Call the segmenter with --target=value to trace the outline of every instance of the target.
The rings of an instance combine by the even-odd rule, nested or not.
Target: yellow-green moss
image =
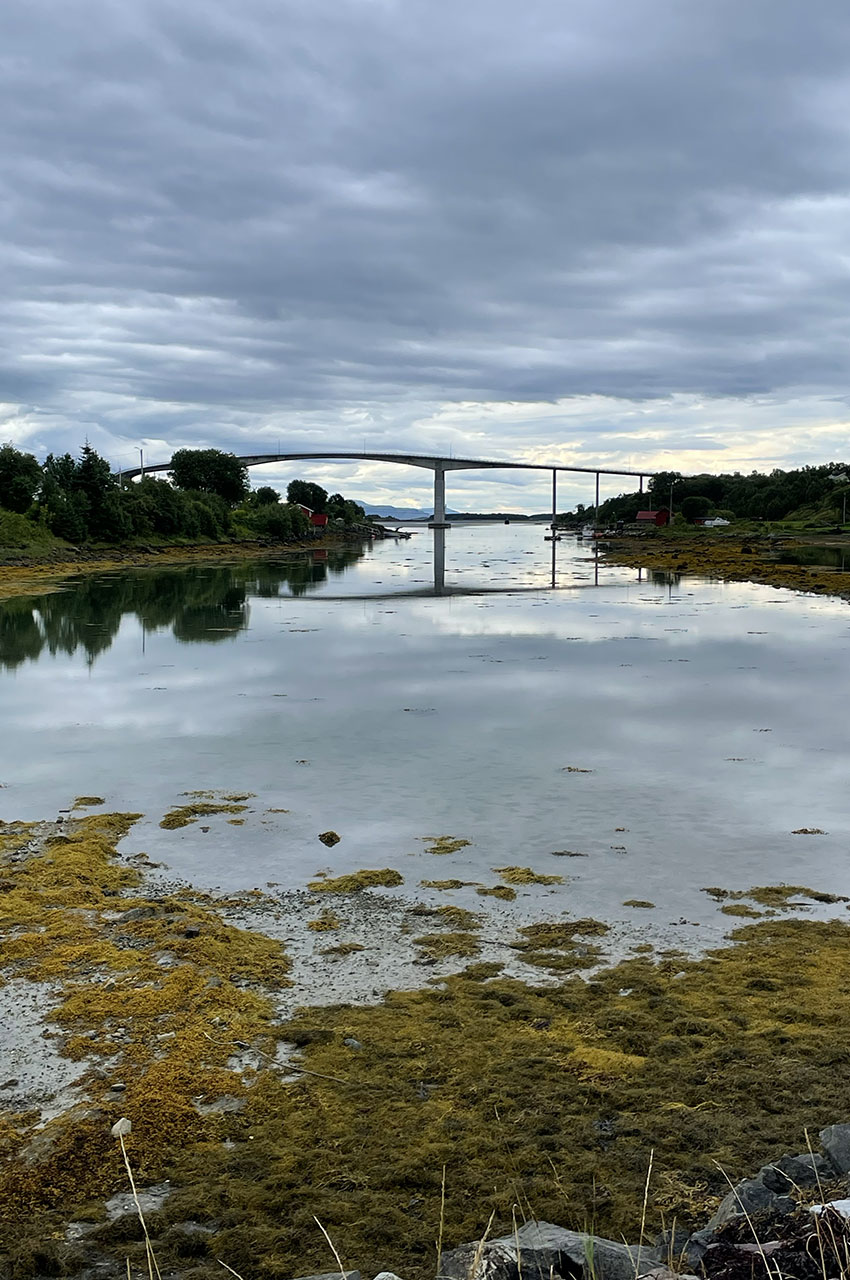
[[[358,892],[371,887],[395,887],[404,883],[403,877],[397,870],[387,868],[383,869],[366,869],[332,878],[317,879],[309,882],[308,887],[312,892],[343,893]]]
[[[702,891],[718,902],[747,900],[775,910],[788,910],[799,904],[792,903],[791,899],[802,898],[814,902],[830,905],[850,901],[846,896],[818,890],[798,885],[788,885],[783,883],[778,885],[756,886],[746,890],[732,890],[716,887],[705,887]],[[727,911],[726,914],[745,914],[741,912]]]
[[[480,954],[480,943],[474,934],[462,930],[443,933],[422,935],[414,939],[414,943],[431,959],[440,960],[455,957],[467,958]]]
[[[316,932],[337,931],[341,926],[341,922],[338,916],[333,912],[325,909],[317,919],[308,922],[307,927],[311,930]]]
[[[514,885],[543,885],[564,884],[564,877],[555,874],[549,875],[538,873],[527,867],[512,866],[493,868],[494,872],[500,875],[507,884]]]
[[[205,790],[192,790],[181,793],[185,796],[197,800],[222,800],[226,802],[241,802],[255,798],[255,793],[245,792],[220,792],[213,790],[203,789]]]
[[[564,973],[590,967],[598,961],[601,955],[600,948],[579,940],[586,937],[602,936],[608,932],[608,925],[588,917],[577,921],[563,922],[541,922],[520,928],[516,940],[510,945],[521,954],[524,963],[555,973]]]
[[[623,901],[623,906],[634,908],[651,909],[655,908],[655,903],[648,900],[631,898]]]
[[[228,1064],[238,1041],[274,1053],[273,1004],[264,992],[287,984],[288,961],[278,942],[228,926],[202,893],[194,901],[191,890],[152,902],[138,896],[140,871],[118,862],[115,847],[140,814],[105,814],[70,820],[32,856],[26,856],[27,831],[18,830],[17,846],[4,842],[0,866],[7,889],[0,897],[3,975],[51,981],[58,1001],[53,1017],[62,1034],[65,1054],[82,1061],[100,1055],[110,1061],[106,1077],[88,1073],[84,1080],[90,1102],[50,1122],[29,1149],[25,1146],[34,1117],[20,1117],[0,1135],[0,1194],[6,1231],[18,1232],[36,1214],[114,1191],[123,1183],[108,1128],[120,1113],[107,1088],[111,1078],[123,1081],[120,1110],[132,1116],[134,1128],[127,1144],[140,1179],[147,1178],[181,1146],[214,1139],[222,1120],[198,1115],[196,1099],[243,1092],[251,1077],[235,1073]]]
[[[454,890],[473,886],[476,882],[469,882],[456,879],[447,879],[443,880],[422,880],[419,887],[443,891]]]
[[[517,895],[515,890],[508,886],[494,886],[488,887],[480,886],[476,891],[479,896],[486,897],[492,897],[507,901],[514,901]]]
[[[97,796],[79,796],[75,798],[73,808],[99,807],[105,804],[105,799]]]
[[[436,907],[421,905],[411,909],[410,915],[428,917],[447,927],[466,931],[481,929],[483,921],[481,915],[455,905]]]
[[[321,949],[320,954],[332,956],[344,956],[365,950],[363,945],[353,942],[344,942]]]
[[[515,1205],[530,1206],[536,1217],[593,1227],[604,1236],[638,1238],[649,1150],[656,1170],[648,1212],[648,1232],[675,1218],[685,1228],[702,1224],[727,1187],[716,1160],[735,1181],[846,1111],[846,1045],[850,1036],[850,924],[780,917],[737,930],[734,943],[695,961],[672,951],[666,961],[640,954],[584,979],[569,973],[543,987],[493,976],[499,966],[477,960],[462,973],[419,991],[394,993],[375,1006],[304,1008],[285,1028],[278,1027],[264,989],[285,981],[286,959],[274,942],[225,926],[214,902],[188,891],[153,904],[138,896],[138,872],[114,857],[114,844],[132,825],[129,816],[106,815],[69,822],[63,837],[32,858],[12,863],[8,827],[3,828],[2,878],[15,886],[0,895],[0,928],[19,950],[2,961],[5,973],[54,974],[61,998],[59,1021],[73,1051],[91,1050],[90,1034],[120,1054],[121,1102],[110,1101],[105,1080],[89,1077],[90,1107],[49,1126],[42,1156],[26,1162],[13,1124],[0,1122],[0,1232],[6,1253],[60,1236],[64,1222],[92,1200],[125,1186],[123,1167],[108,1126],[123,1112],[134,1121],[127,1148],[140,1182],[171,1178],[172,1196],[151,1223],[163,1271],[186,1269],[169,1228],[188,1219],[216,1223],[208,1253],[255,1280],[328,1270],[328,1250],[313,1215],[343,1247],[344,1262],[375,1274],[388,1259],[409,1280],[432,1277],[445,1184],[444,1241],[477,1239],[493,1213],[492,1233],[510,1231]],[[575,951],[606,928],[601,921],[566,921],[523,928],[518,955],[547,954],[573,964]],[[255,1046],[271,1065],[279,1036],[296,1045],[306,1074],[288,1075],[271,1067],[239,1076],[229,1068],[238,1044]],[[196,1101],[237,1094],[246,1109],[230,1115],[198,1115]],[[155,915],[120,920],[133,907],[154,905]],[[454,935],[439,931],[425,940],[437,947]],[[327,962],[356,944],[340,943]],[[186,938],[186,921],[201,931]]]
[[[449,855],[471,844],[469,840],[448,835],[422,837],[427,843],[426,852],[436,855]]]
[[[196,801],[183,806],[177,806],[166,814],[159,823],[160,827],[168,830],[183,828],[195,822],[200,818],[227,813],[236,814],[244,812],[248,806],[242,803],[227,802],[223,801]]]
[[[605,557],[613,562],[664,571],[687,572],[725,581],[748,581],[813,593],[850,597],[850,573],[823,567],[777,563],[774,546],[767,539],[752,535],[744,537],[732,531],[718,538],[716,531],[688,531],[684,534],[677,531],[665,532],[640,539],[613,540],[606,546]]]

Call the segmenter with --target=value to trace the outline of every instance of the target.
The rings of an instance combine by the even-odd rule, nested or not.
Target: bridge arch
[[[493,469],[519,469],[552,472],[552,517],[554,522],[556,512],[557,474],[563,472],[595,475],[596,483],[595,510],[599,505],[599,479],[601,475],[631,476],[638,479],[642,493],[644,476],[652,476],[653,472],[540,463],[515,462],[502,460],[458,458],[439,455],[411,454],[388,452],[331,451],[321,450],[238,455],[238,460],[248,467],[278,462],[299,461],[371,461],[418,467],[434,471],[434,512],[430,527],[448,528],[445,509],[445,473],[450,470]],[[172,463],[168,462],[137,467],[122,471],[121,477],[128,480],[151,473],[170,471]]]

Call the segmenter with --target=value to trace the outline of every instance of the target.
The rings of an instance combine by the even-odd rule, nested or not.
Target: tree
[[[25,513],[31,505],[40,486],[42,477],[41,467],[34,456],[20,451],[8,443],[0,447],[0,507],[21,514]]]
[[[261,486],[251,494],[252,501],[258,506],[277,504],[279,503],[280,496],[277,490],[269,486]]]
[[[317,484],[300,480],[292,480],[288,486],[287,491],[287,501],[292,504],[305,506],[315,513],[323,514],[327,512],[328,496],[327,491]]]
[[[132,533],[132,523],[121,490],[107,463],[90,445],[85,444],[78,461],[67,453],[59,457],[49,455],[45,462],[39,505],[50,531],[72,542],[79,542],[91,538],[101,540],[121,540]]]
[[[178,489],[216,495],[232,506],[241,501],[249,491],[247,468],[235,455],[215,449],[195,450],[183,449],[173,453],[170,469],[172,481]]]
[[[296,504],[268,504],[259,507],[252,518],[252,525],[258,535],[277,541],[285,542],[304,536],[308,531],[310,526],[307,518]]]
[[[688,495],[681,501],[680,510],[687,521],[692,524],[695,519],[707,516],[712,509],[713,503],[709,497],[698,495]]]

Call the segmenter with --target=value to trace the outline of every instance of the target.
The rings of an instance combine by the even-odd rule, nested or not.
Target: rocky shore
[[[822,1150],[783,1155],[731,1189],[705,1227],[689,1232],[675,1226],[632,1244],[534,1219],[516,1220],[509,1234],[477,1239],[444,1251],[438,1241],[433,1274],[437,1280],[672,1280],[697,1276],[710,1280],[766,1280],[844,1277],[850,1257],[850,1200],[846,1197],[850,1167],[850,1123],[829,1125],[819,1134]],[[146,1216],[158,1212],[171,1194],[168,1183],[113,1196],[105,1207],[114,1235],[131,1238],[146,1230]],[[75,1280],[118,1280],[124,1274],[118,1264],[89,1240],[95,1229],[82,1222],[68,1224],[66,1237],[81,1246]],[[215,1229],[209,1223],[187,1220],[173,1224],[170,1233],[190,1256]],[[192,1265],[160,1271],[150,1244],[152,1262],[162,1280],[187,1280],[207,1274]],[[363,1280],[361,1270],[349,1269],[340,1261],[337,1270],[298,1277],[305,1280]],[[396,1272],[382,1269],[372,1280],[402,1280]],[[647,1180],[647,1200],[652,1188]]]
[[[850,598],[850,571],[815,565],[784,563],[779,558],[780,548],[785,552],[809,546],[848,547],[848,540],[841,536],[810,538],[736,533],[733,529],[722,531],[672,528],[635,537],[613,537],[605,539],[602,552],[610,562],[663,573],[707,577],[723,581],[751,582],[805,592]]]

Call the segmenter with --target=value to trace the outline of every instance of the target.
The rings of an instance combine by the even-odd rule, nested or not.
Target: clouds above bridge
[[[803,6],[796,0],[463,0],[111,0],[7,0],[0,15],[4,131],[0,319],[0,435],[40,452],[91,442],[118,462],[144,442],[152,459],[194,442],[238,450],[328,446],[440,450],[604,465],[771,466],[846,456],[848,348],[850,17],[842,0]],[[397,494],[408,478],[394,471],[382,479]]]

